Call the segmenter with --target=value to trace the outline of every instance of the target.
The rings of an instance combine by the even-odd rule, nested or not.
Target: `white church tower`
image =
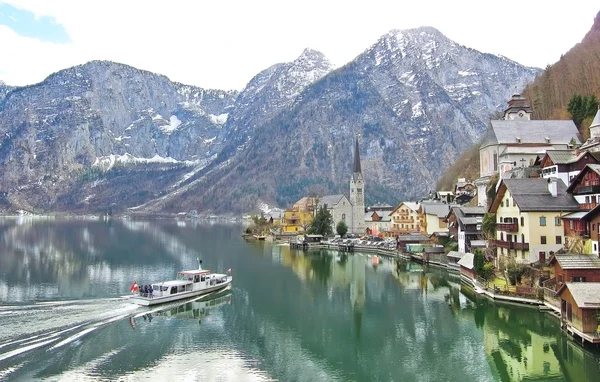
[[[352,224],[349,228],[349,232],[361,234],[365,233],[366,227],[364,219],[365,213],[365,203],[364,198],[365,184],[361,169],[358,138],[357,135],[355,142],[353,174],[350,183],[350,202],[352,205]]]

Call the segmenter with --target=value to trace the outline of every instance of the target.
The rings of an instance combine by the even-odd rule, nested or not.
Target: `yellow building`
[[[402,202],[389,214],[391,218],[390,227],[389,231],[385,235],[390,236],[403,235],[420,232],[420,222],[418,212],[419,208],[419,204],[415,202]]]
[[[490,242],[496,247],[498,257],[511,256],[515,258],[517,262],[526,263],[543,262],[548,261],[552,253],[562,248],[564,244],[564,231],[561,220],[562,216],[571,212],[579,210],[579,205],[572,195],[566,193],[566,187],[563,182],[556,179],[526,178],[528,179],[507,179],[503,180],[488,212],[496,214],[496,239]]]
[[[434,201],[425,201],[422,202],[418,211],[420,224],[420,233],[424,235],[430,235],[437,232],[448,232],[448,225],[446,219],[452,205]]]
[[[312,222],[314,214],[314,209],[317,203],[317,199],[315,198],[303,197],[290,208],[284,212],[281,224],[281,229],[283,233],[304,233],[305,231]]]

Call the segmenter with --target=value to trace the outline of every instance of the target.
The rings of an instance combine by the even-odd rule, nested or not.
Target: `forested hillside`
[[[577,95],[588,96],[600,96],[600,12],[595,18],[593,26],[580,43],[576,45],[562,56],[558,62],[547,67],[531,84],[527,86],[523,94],[531,102],[534,112],[534,119],[571,119],[571,115],[566,109],[573,96]],[[591,121],[589,119],[583,121],[580,127],[581,131],[585,133]]]

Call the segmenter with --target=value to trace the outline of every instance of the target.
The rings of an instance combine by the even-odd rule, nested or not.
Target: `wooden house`
[[[474,254],[470,253],[465,253],[458,262],[460,269],[461,276],[469,280],[475,279],[476,275],[474,267]]]
[[[561,319],[562,327],[569,333],[580,338],[584,341],[592,343],[600,343],[599,325],[600,323],[600,282],[573,283],[567,282],[561,286],[557,293],[561,301]]]
[[[588,164],[598,164],[599,161],[597,157],[600,153],[592,153],[585,150],[573,149],[566,150],[547,150],[540,163],[540,167],[542,168],[542,177],[545,178],[556,177],[563,181],[564,184],[568,186],[571,182],[583,169]]]
[[[554,268],[555,282],[557,291],[564,283],[571,282],[600,282],[600,259],[597,258],[591,255],[573,254],[556,254],[551,258],[549,264]]]

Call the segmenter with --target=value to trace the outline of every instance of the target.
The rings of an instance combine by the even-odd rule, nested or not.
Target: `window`
[[[524,217],[521,217],[520,219],[521,227],[524,227]]]
[[[539,222],[540,226],[546,226],[546,217],[543,216],[539,218]]]
[[[556,236],[556,244],[562,244],[562,236]]]
[[[561,224],[561,220],[559,216],[556,216],[555,219],[555,226],[560,226]]]
[[[546,244],[546,236],[541,236],[540,239],[541,244]]]
[[[572,280],[574,282],[586,282],[586,277],[582,277],[580,276],[578,277],[573,277]]]
[[[357,192],[360,193],[362,192],[362,188],[357,188]]]
[[[342,220],[345,220],[346,217],[345,214],[342,214]]]
[[[501,203],[501,207],[504,207],[504,200],[502,200]]]

